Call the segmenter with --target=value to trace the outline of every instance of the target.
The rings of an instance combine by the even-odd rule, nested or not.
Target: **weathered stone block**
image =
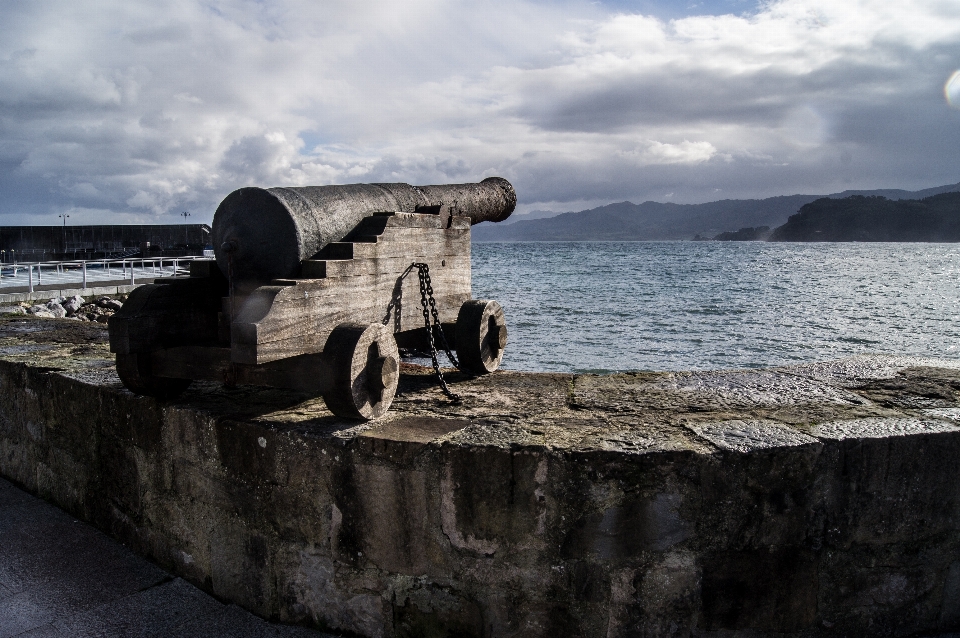
[[[476,379],[450,374],[465,402],[449,404],[424,370],[404,366],[400,393],[388,417],[367,425],[338,421],[314,397],[279,391],[199,383],[174,404],[132,396],[117,381],[100,329],[88,324],[13,318],[0,321],[0,473],[98,526],[182,577],[266,617],[362,636],[530,636],[795,635],[904,635],[960,629],[960,484],[954,478],[960,451],[960,373],[952,362],[865,358],[768,371],[633,374],[610,376],[504,373]]]

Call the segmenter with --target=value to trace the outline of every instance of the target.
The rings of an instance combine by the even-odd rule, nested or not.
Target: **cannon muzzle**
[[[309,259],[329,243],[341,240],[366,217],[378,212],[417,212],[470,217],[472,225],[484,221],[502,221],[512,213],[516,204],[516,192],[506,179],[491,177],[479,183],[423,186],[413,186],[403,183],[268,188],[242,188],[228,195],[218,207],[213,220],[213,243],[219,267],[226,275],[230,269],[237,280],[243,282],[260,282],[297,276],[302,260]]]

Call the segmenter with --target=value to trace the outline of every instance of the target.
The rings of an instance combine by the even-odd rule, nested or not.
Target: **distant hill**
[[[559,212],[540,210],[535,210],[522,214],[516,214],[512,215],[499,224],[507,225],[519,222],[554,217],[563,213]]]
[[[874,196],[879,196],[891,200],[911,199],[917,200],[944,193],[960,191],[960,183],[956,184],[948,185],[913,191],[908,191],[900,189],[853,190],[848,190],[827,196],[832,199],[840,199],[852,196],[859,195],[867,197]]]
[[[517,222],[509,225],[495,224],[482,224],[472,228],[473,241],[604,241],[661,240],[691,239],[698,234],[711,236],[730,228],[780,225],[803,205],[815,200],[817,196],[795,195],[758,200],[725,200],[703,204],[685,205],[647,201],[639,205],[628,202],[617,203],[575,213],[564,213],[551,218]]]
[[[473,241],[627,241],[692,239],[697,235],[712,237],[726,231],[767,226],[774,228],[782,225],[804,205],[822,198],[816,195],[793,195],[762,199],[740,200],[724,200],[700,204],[685,204],[661,203],[649,201],[641,204],[622,202],[578,212],[565,213],[547,218],[522,220],[509,224],[482,223],[472,229]],[[915,192],[892,189],[873,191],[850,191],[828,196],[832,198],[850,195],[882,195],[890,199],[919,198],[946,192],[960,191],[960,183]]]
[[[871,242],[894,241],[923,242],[960,242],[960,192],[947,192],[917,200],[893,200],[878,196],[857,195],[841,199],[822,198],[805,205],[783,225],[775,229],[770,237],[770,241],[852,241]]]

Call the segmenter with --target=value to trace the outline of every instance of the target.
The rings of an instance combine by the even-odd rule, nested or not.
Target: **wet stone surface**
[[[960,449],[960,362],[900,357],[866,357],[764,370],[586,375],[501,372],[479,378],[446,374],[463,403],[448,402],[427,369],[403,364],[399,394],[386,418],[370,423],[345,422],[330,415],[321,398],[288,391],[194,383],[179,399],[167,403],[131,395],[119,384],[101,325],[13,316],[0,321],[0,473],[114,536],[191,583],[266,618],[364,636],[436,636],[851,635],[934,634],[960,630],[960,483],[955,478]]]

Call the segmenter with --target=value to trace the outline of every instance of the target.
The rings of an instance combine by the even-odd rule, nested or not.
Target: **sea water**
[[[476,243],[472,245],[473,298],[498,300],[505,312],[510,336],[501,367],[516,370],[580,372],[754,368],[874,353],[923,355],[960,358],[960,244],[877,243],[650,242],[533,242],[529,243]]]

